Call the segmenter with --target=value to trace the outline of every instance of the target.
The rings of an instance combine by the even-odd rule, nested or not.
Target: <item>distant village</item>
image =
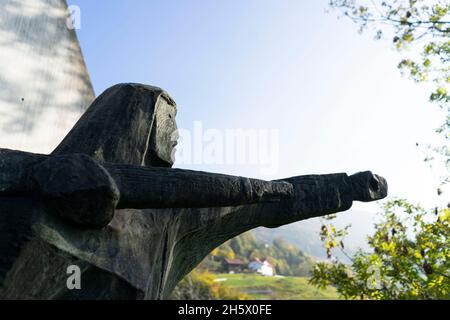
[[[294,276],[299,277],[309,276],[311,270],[315,262],[313,258],[299,249],[279,238],[275,239],[271,242],[262,241],[257,239],[252,232],[248,232],[232,239],[213,250],[202,262],[198,268],[202,270],[217,274],[229,273],[230,274],[257,274],[268,277]]]
[[[226,257],[223,261],[223,266],[225,271],[230,274],[239,273],[256,273],[265,276],[275,276],[275,269],[273,265],[266,259],[262,259],[256,258],[248,263],[246,263],[239,259],[226,259]]]

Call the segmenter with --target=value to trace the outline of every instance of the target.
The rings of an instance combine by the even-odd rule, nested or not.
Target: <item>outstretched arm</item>
[[[339,174],[300,176],[276,181],[267,181],[195,171],[165,168],[151,168],[126,165],[100,164],[88,156],[80,154],[57,156],[47,156],[0,149],[0,195],[17,195],[21,194],[40,195],[50,208],[62,216],[74,222],[89,226],[100,227],[107,225],[113,217],[115,208],[199,208],[237,206],[275,202],[278,210],[268,210],[262,206],[260,214],[254,215],[253,226],[277,226],[313,217],[325,215],[349,209],[354,201],[374,201],[384,198],[387,194],[387,183],[383,178],[366,171],[350,176],[343,173]]]
[[[351,208],[354,201],[368,202],[382,199],[387,196],[388,187],[385,179],[368,171],[349,176],[344,173],[333,174],[300,176],[283,179],[275,182],[287,182],[293,186],[293,196],[284,198],[277,202],[265,202],[239,207],[234,210],[228,210],[226,214],[216,214],[208,213],[208,217],[204,217],[202,226],[193,226],[194,229],[201,229],[210,230],[213,225],[220,226],[220,234],[225,237],[222,242],[235,235],[257,227],[266,227],[273,228],[299,221],[345,211]]]
[[[270,214],[264,218],[265,222],[263,225],[269,227],[274,227],[302,220],[326,215],[348,210],[352,205],[354,201],[369,202],[379,200],[385,198],[388,192],[388,185],[384,178],[369,171],[365,171],[349,176],[345,173],[318,175],[310,175],[287,178],[279,181],[284,181],[292,184],[294,188],[294,198],[283,200],[284,206],[284,210],[277,215],[272,217]]]
[[[115,209],[178,208],[199,208],[237,206],[265,202],[278,202],[283,199],[293,197],[293,186],[287,182],[276,182],[195,171],[166,168],[156,168],[127,165],[100,164],[87,155],[79,154],[56,156],[50,156],[0,149],[0,196],[29,195],[41,197],[51,210],[67,219],[80,224],[95,227],[105,227],[113,218]]]

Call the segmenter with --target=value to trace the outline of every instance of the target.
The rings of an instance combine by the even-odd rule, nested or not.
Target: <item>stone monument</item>
[[[375,201],[387,196],[387,185],[384,179],[368,171],[349,176],[345,173],[335,174],[301,176],[272,181],[268,181],[178,169],[172,169],[176,108],[174,100],[160,88],[137,84],[119,84],[107,90],[97,98],[51,155],[36,154],[0,148],[0,297],[6,299],[166,299],[177,283],[197,265],[213,249],[229,239],[251,229],[262,226],[272,228],[302,220],[348,210],[354,201]],[[67,267],[77,265],[81,270],[82,290],[70,290],[67,286]]]
[[[340,174],[302,176],[273,181],[266,181],[172,168],[173,158],[176,104],[168,94],[159,88],[138,84],[120,84],[109,89],[94,101],[94,93],[74,30],[67,27],[68,12],[66,0],[1,0],[0,7],[0,147],[0,200],[0,299],[166,299],[177,283],[213,249],[227,240],[248,230],[261,226],[272,228],[297,221],[349,209],[354,201],[373,201],[387,196],[387,186],[384,179],[369,172],[352,175]],[[67,269],[72,266],[80,267],[81,274],[81,290],[71,290],[67,285]]]

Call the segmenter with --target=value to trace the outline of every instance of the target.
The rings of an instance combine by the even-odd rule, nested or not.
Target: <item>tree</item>
[[[358,24],[360,32],[370,28],[374,30],[376,39],[390,38],[395,47],[406,55],[412,55],[401,60],[398,66],[403,73],[407,74],[416,82],[432,81],[435,85],[435,89],[430,96],[430,100],[448,106],[450,99],[449,93],[450,75],[450,3],[446,0],[358,0],[330,0],[330,6]],[[407,47],[414,50],[406,52]]]
[[[436,131],[446,139],[446,144],[436,147],[428,146],[430,156],[426,156],[428,160],[442,159],[446,168],[450,170],[450,150],[447,143],[450,137],[450,3],[446,0],[329,0],[330,7],[337,10],[344,16],[349,18],[358,25],[360,33],[370,28],[375,34],[375,39],[389,39],[397,50],[404,55],[398,65],[400,71],[418,83],[425,82],[433,84],[434,88],[430,95],[430,101],[438,104],[446,113],[444,122]],[[449,177],[445,177],[443,182],[448,183]]]
[[[368,239],[372,252],[359,251],[351,258],[352,262],[350,266],[335,260],[331,262],[322,262],[317,264],[313,270],[310,282],[320,288],[324,288],[330,285],[336,286],[339,293],[347,299],[358,298],[385,299],[450,299],[450,209],[446,208],[432,212],[428,212],[419,206],[414,206],[403,200],[396,199],[387,202],[383,207],[383,218],[375,228],[375,234]],[[345,235],[340,235],[328,226],[323,226],[322,233],[329,248],[345,250],[342,239]]]
[[[319,287],[334,285],[345,298],[396,299],[450,299],[450,204],[445,208],[435,208],[428,211],[405,200],[391,199],[383,205],[382,219],[375,227],[375,233],[367,240],[372,251],[366,252],[360,250],[350,259],[351,265],[343,264],[332,255],[335,250],[340,250],[345,253],[344,241],[348,227],[339,231],[331,224],[323,224],[321,231],[321,237],[331,262],[322,262],[315,265],[310,282]],[[361,32],[372,27],[378,40],[389,36],[396,49],[410,56],[402,59],[398,65],[403,74],[407,75],[417,82],[430,82],[434,84],[434,90],[430,95],[430,101],[438,103],[440,107],[447,111],[445,122],[437,131],[443,135],[447,142],[450,138],[449,130],[450,120],[449,114],[450,54],[450,5],[448,1],[430,0],[396,0],[384,1],[330,0],[330,6],[341,11],[343,15],[357,23]],[[430,150],[443,157],[445,166],[449,169],[450,155],[448,144]],[[449,174],[443,180],[443,184],[449,183]],[[427,157],[426,161],[435,158]],[[443,192],[438,188],[439,195]],[[413,49],[407,52],[406,48]]]

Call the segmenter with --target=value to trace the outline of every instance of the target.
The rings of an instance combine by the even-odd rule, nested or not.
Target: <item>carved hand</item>
[[[388,192],[388,185],[384,178],[374,174],[369,171],[365,171],[349,176],[344,173],[320,175],[307,175],[283,179],[277,181],[285,181],[291,183],[294,188],[294,197],[291,199],[284,200],[284,204],[279,211],[275,213],[271,210],[267,213],[264,216],[262,225],[268,227],[277,227],[286,224],[302,220],[326,215],[343,211],[350,209],[354,201],[370,202],[382,199],[386,197]]]

